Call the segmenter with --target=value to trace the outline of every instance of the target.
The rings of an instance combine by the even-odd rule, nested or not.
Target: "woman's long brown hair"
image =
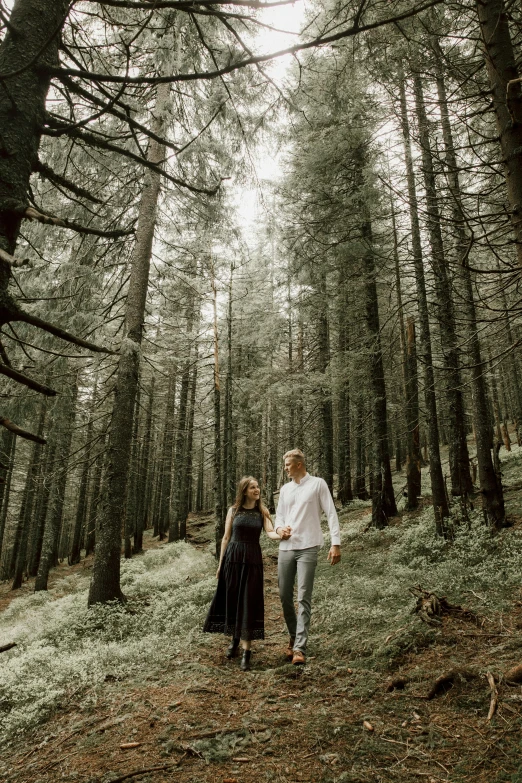
[[[243,504],[248,486],[253,481],[258,482],[256,478],[252,476],[246,476],[241,478],[238,484],[236,497],[232,507],[233,509],[233,516],[235,516],[239,509]],[[263,503],[260,497],[256,502],[255,508],[261,513],[264,519],[272,520],[268,509]]]

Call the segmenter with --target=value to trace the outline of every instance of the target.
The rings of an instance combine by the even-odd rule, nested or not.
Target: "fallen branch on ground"
[[[488,723],[492,718],[497,710],[498,702],[498,691],[496,685],[495,680],[493,676],[490,672],[486,672],[486,677],[488,681],[490,687],[491,695],[490,705],[487,718]]]
[[[161,771],[171,769],[179,766],[186,755],[186,753],[176,762],[172,762],[165,764],[131,771],[109,781],[109,783],[119,783],[130,778],[149,773],[150,772]]]
[[[7,651],[17,646],[18,645],[14,642],[4,645],[0,646],[0,653]]]

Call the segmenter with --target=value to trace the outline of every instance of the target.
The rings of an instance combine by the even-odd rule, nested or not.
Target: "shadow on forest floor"
[[[0,679],[0,724],[8,737],[0,763],[0,773],[8,783],[50,783],[58,780],[108,783],[125,779],[145,782],[240,783],[311,781],[358,783],[440,783],[522,783],[522,687],[505,682],[505,672],[522,661],[521,533],[519,528],[522,505],[521,454],[510,454],[503,467],[510,513],[517,524],[492,540],[480,524],[479,513],[461,525],[451,546],[434,537],[431,508],[406,515],[381,533],[368,528],[370,507],[357,503],[342,512],[343,561],[331,569],[323,549],[317,575],[308,665],[297,671],[281,657],[286,639],[277,592],[276,547],[268,542],[264,547],[266,587],[266,639],[254,644],[253,670],[245,674],[223,656],[227,640],[199,632],[213,588],[215,564],[208,552],[213,538],[212,515],[191,516],[188,544],[160,545],[147,538],[152,550],[123,569],[129,605],[97,616],[83,611],[90,564],[56,570],[48,602],[34,602],[29,593],[11,602],[0,627],[7,640],[18,640],[19,646],[1,656],[12,673]],[[410,588],[417,584],[473,611],[475,616],[445,616],[429,625],[419,620]],[[24,686],[42,701],[40,713],[31,714],[29,700],[23,710]],[[428,698],[439,676],[449,674],[432,698]],[[493,718],[487,719],[495,691],[499,701]],[[58,697],[41,695],[42,683]]]

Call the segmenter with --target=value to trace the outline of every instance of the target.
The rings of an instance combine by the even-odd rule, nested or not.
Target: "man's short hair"
[[[283,459],[291,458],[296,462],[300,462],[305,466],[305,455],[301,450],[296,448],[288,451],[284,454]]]

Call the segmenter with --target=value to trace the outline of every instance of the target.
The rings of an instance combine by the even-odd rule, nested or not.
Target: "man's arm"
[[[286,508],[284,498],[283,486],[280,490],[276,513],[275,528],[275,532],[279,534],[282,540],[287,540],[290,536],[290,530],[285,527]]]
[[[328,559],[333,566],[341,560],[340,548],[340,528],[337,514],[332,496],[326,483],[323,478],[320,483],[319,496],[322,509],[327,517],[331,539],[331,547],[328,555]]]

